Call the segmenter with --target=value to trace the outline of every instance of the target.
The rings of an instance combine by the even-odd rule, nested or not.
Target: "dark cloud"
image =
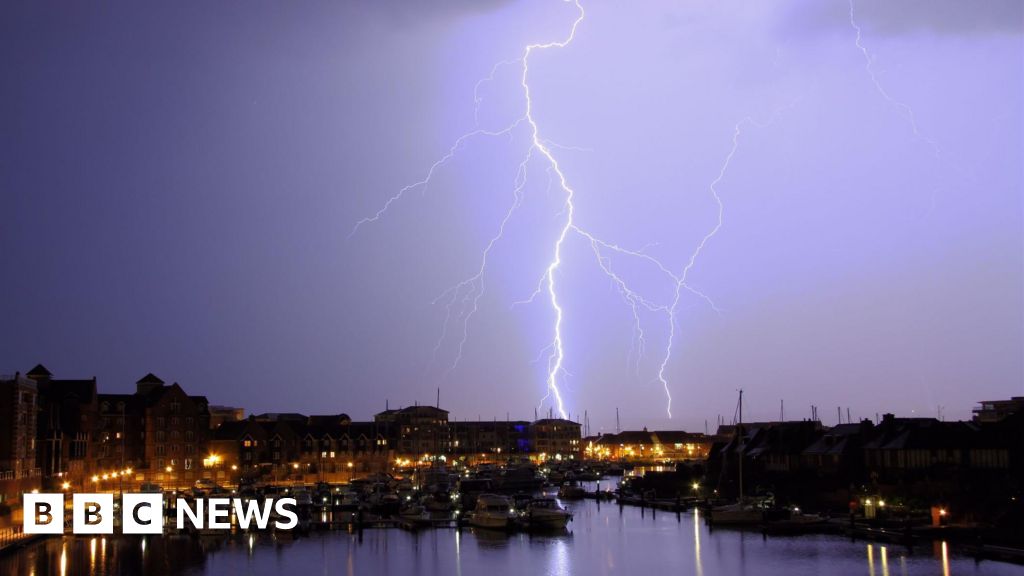
[[[956,35],[1017,34],[1024,32],[1024,2],[1017,0],[855,0],[854,5],[856,20],[861,27],[873,34],[894,35],[922,32]],[[823,2],[815,0],[794,5],[785,16],[786,28],[791,31],[795,29],[810,30],[828,29],[837,26],[849,26],[849,3],[844,1]]]
[[[362,9],[383,14],[388,17],[401,22],[413,20],[426,20],[438,18],[454,18],[488,12],[494,10],[512,2],[512,0],[451,0],[429,1],[387,0],[361,0],[358,4]]]

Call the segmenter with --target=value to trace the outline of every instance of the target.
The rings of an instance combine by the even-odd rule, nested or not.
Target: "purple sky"
[[[502,130],[524,113],[519,62],[500,66],[486,83],[494,63],[520,58],[526,44],[564,40],[577,13],[571,2],[452,1],[423,6],[396,1],[339,4],[188,3],[171,6],[19,2],[0,6],[0,372],[25,371],[42,361],[59,377],[99,377],[102,390],[125,391],[146,371],[247,411],[345,412],[362,419],[384,407],[434,401],[436,387],[456,418],[530,418],[543,397],[554,317],[547,293],[522,306],[546,271],[566,216],[564,195],[537,152],[525,170],[520,203],[488,255],[481,296],[463,289],[449,310],[444,290],[474,276],[514,197],[517,169],[530,148],[529,128],[468,140],[431,177],[350,237],[353,227],[405,186],[420,181],[460,136],[475,129]],[[787,417],[807,417],[812,403],[829,424],[840,405],[862,418],[882,412],[967,418],[975,401],[1024,394],[1024,9],[1018,0],[859,0],[854,7],[866,63],[845,0],[703,2],[584,2],[586,16],[568,47],[534,52],[529,63],[534,120],[575,193],[574,224],[603,240],[650,256],[678,275],[718,219],[711,184],[723,203],[722,227],[705,243],[686,280],[720,309],[684,290],[676,312],[674,345],[663,374],[674,399],[671,422],[658,372],[666,350],[673,283],[644,258],[605,251],[606,264],[653,309],[637,313],[646,346],[640,355],[632,310],[582,235],[567,235],[555,279],[563,311],[564,371],[558,381],[570,414],[589,413],[594,430],[614,428],[617,406],[624,426],[701,428],[721,414],[731,419],[738,387],[746,389],[748,419],[776,418],[783,398]]]

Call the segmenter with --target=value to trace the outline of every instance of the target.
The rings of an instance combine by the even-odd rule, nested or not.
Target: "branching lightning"
[[[935,156],[939,158],[941,151],[937,142],[921,133],[918,126],[914,110],[907,104],[892,97],[880,82],[874,70],[874,58],[862,43],[862,30],[855,17],[855,11],[854,0],[849,0],[849,22],[855,33],[855,45],[864,57],[865,63],[865,69],[876,90],[883,99],[891,105],[897,108],[906,118],[915,137],[926,143],[932,149]]]
[[[666,372],[671,360],[676,336],[676,319],[685,293],[690,294],[706,304],[717,313],[722,312],[709,297],[687,281],[690,274],[706,246],[722,228],[724,208],[718,189],[737,151],[742,128],[747,125],[764,126],[747,117],[734,126],[732,145],[709,189],[717,207],[717,216],[713,226],[701,239],[678,273],[643,249],[633,250],[599,238],[576,222],[576,191],[572,188],[553,151],[557,149],[582,151],[586,149],[560,145],[542,137],[540,127],[533,115],[534,105],[530,82],[530,57],[538,51],[567,48],[573,41],[578,28],[585,18],[585,12],[579,0],[565,0],[572,3],[578,12],[566,37],[562,40],[527,45],[518,59],[498,61],[487,76],[476,83],[473,96],[476,129],[459,137],[442,157],[431,165],[423,179],[406,186],[390,197],[376,213],[357,222],[353,234],[363,225],[376,222],[410,190],[427,188],[438,169],[446,165],[467,142],[477,137],[514,136],[519,130],[528,132],[529,146],[517,170],[512,189],[512,201],[497,229],[482,251],[478,265],[473,274],[446,290],[433,301],[444,304],[446,311],[439,338],[434,348],[434,358],[448,338],[452,321],[461,320],[454,359],[445,371],[446,375],[458,366],[469,338],[469,322],[478,311],[485,288],[484,282],[490,257],[524,199],[528,168],[534,161],[543,161],[549,176],[549,186],[556,186],[564,198],[561,210],[554,216],[561,218],[557,236],[551,246],[551,257],[529,298],[512,305],[529,304],[544,294],[554,316],[551,339],[534,362],[546,356],[546,392],[540,404],[551,398],[561,418],[568,418],[561,385],[569,374],[565,366],[566,353],[563,332],[565,317],[558,281],[566,244],[570,237],[580,238],[589,246],[598,266],[631,311],[637,367],[648,343],[641,316],[644,312],[665,315],[668,327],[667,341],[659,362],[656,380],[661,384],[667,399],[666,413],[671,417],[672,397]],[[501,130],[479,129],[480,87],[494,80],[500,68],[519,65],[519,82],[524,102],[523,114]],[[612,256],[630,259],[654,267],[672,289],[671,302],[657,302],[634,288],[613,266]]]

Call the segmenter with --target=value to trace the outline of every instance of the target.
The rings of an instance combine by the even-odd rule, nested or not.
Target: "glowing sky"
[[[529,129],[467,140],[430,178],[350,237],[353,227],[405,186],[420,181],[460,136],[476,129],[500,131],[524,113],[520,64],[493,65],[521,57],[525,45],[563,40],[577,14],[572,4],[557,1],[445,2],[427,8],[396,1],[323,5],[45,6],[23,3],[0,7],[0,319],[0,371],[14,373],[42,362],[60,377],[99,376],[101,388],[119,392],[149,371],[217,401],[254,411],[346,412],[363,419],[384,406],[433,401],[440,386],[443,405],[459,418],[531,418],[544,393],[554,314],[545,297],[514,308],[537,288],[565,220],[565,196],[540,160],[519,169],[531,142]],[[640,356],[633,312],[581,234],[567,235],[556,279],[563,311],[565,404],[572,416],[588,411],[595,430],[614,428],[617,406],[624,426],[677,426],[697,430],[720,413],[731,419],[737,388],[745,388],[749,419],[776,418],[784,398],[787,418],[807,417],[810,403],[831,423],[838,405],[863,418],[882,411],[965,419],[975,401],[1024,394],[1024,10],[1015,0],[855,2],[863,54],[845,1],[583,3],[587,13],[570,45],[530,56],[532,118],[574,192],[574,223],[607,242],[652,256],[678,275],[718,218],[712,182],[723,204],[722,227],[706,244],[686,279],[721,310],[688,291],[680,297],[673,352],[663,374],[674,399],[672,424],[665,419],[666,395],[657,377],[669,330],[664,313],[639,308],[645,346]],[[608,253],[608,264],[650,303],[671,304],[674,285],[647,260]],[[460,298],[450,316],[444,291],[473,276],[515,198],[518,173],[521,202],[490,251],[475,314],[465,323]]]

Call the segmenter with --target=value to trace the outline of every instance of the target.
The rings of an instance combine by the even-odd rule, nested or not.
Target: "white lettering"
[[[275,521],[275,528],[283,530],[289,530],[294,528],[298,523],[298,517],[294,510],[297,503],[295,498],[282,498],[275,501],[275,512],[279,515],[289,519],[288,522]]]
[[[261,508],[259,503],[254,500],[246,502],[240,499],[234,499],[233,504],[239,528],[244,530],[248,528],[251,521],[255,520],[256,527],[262,530],[267,528],[271,510],[272,500],[264,500]]]
[[[177,529],[181,530],[185,529],[184,517],[188,516],[192,524],[195,529],[202,529],[204,525],[203,512],[203,499],[196,499],[196,508],[193,510],[185,499],[178,498],[176,502],[176,519]]]

